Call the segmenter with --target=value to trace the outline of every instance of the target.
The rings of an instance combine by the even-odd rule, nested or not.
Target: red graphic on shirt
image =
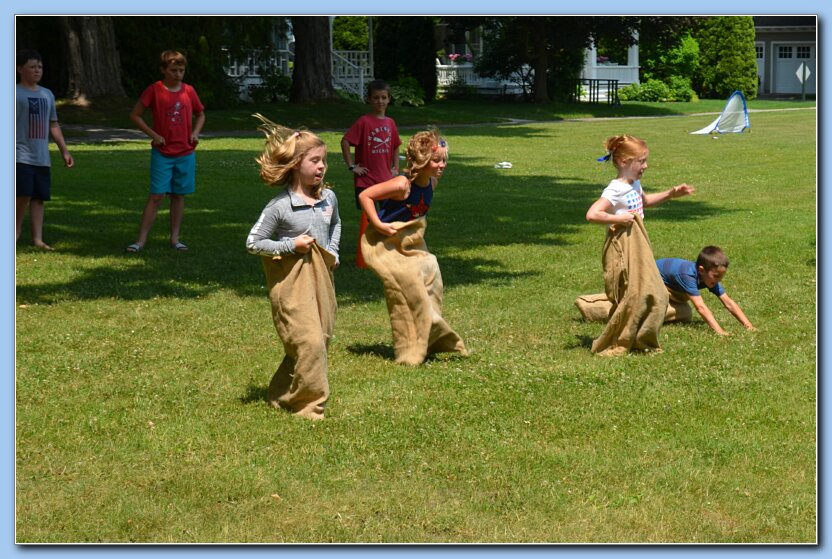
[[[424,199],[424,195],[420,199],[418,204],[408,204],[407,207],[411,214],[412,218],[417,218],[426,215],[429,209],[429,205],[425,204]]]

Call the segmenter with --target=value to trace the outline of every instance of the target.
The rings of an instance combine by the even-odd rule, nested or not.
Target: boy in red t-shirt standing
[[[182,82],[187,62],[185,56],[177,51],[167,50],[161,54],[161,68],[163,79],[148,86],[129,115],[137,127],[151,138],[151,183],[150,194],[143,211],[138,238],[135,242],[127,247],[127,252],[139,252],[144,246],[162,201],[166,195],[170,197],[171,248],[182,251],[189,248],[178,239],[184,211],[184,196],[195,191],[195,148],[205,121],[204,108],[194,88]],[[152,111],[153,127],[149,126],[141,116],[147,108]]]
[[[363,189],[389,180],[399,174],[399,147],[401,143],[394,120],[386,115],[386,110],[391,100],[389,84],[382,80],[374,80],[368,86],[367,101],[371,107],[369,112],[359,118],[345,134],[341,141],[342,155],[347,166],[354,174],[356,208],[362,210],[357,197]],[[360,268],[366,267],[361,251],[360,240],[368,225],[367,215],[362,211],[356,255],[356,265]],[[351,160],[350,146],[355,146],[355,160]]]

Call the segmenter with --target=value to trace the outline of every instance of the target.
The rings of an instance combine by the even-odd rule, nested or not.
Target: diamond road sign
[[[811,76],[811,72],[809,68],[805,63],[801,63],[799,67],[796,72],[796,75],[799,81],[802,83]]]

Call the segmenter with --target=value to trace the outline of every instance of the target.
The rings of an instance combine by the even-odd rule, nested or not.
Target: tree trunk
[[[536,103],[545,103],[549,101],[547,81],[548,67],[548,43],[547,36],[546,19],[542,17],[534,17],[532,24],[532,42],[535,53],[534,56],[534,71],[535,75],[534,86],[534,99]]]
[[[332,84],[329,17],[324,16],[291,17],[295,41],[295,54],[291,88],[289,100],[293,103],[300,103],[317,100],[336,98],[337,94]]]
[[[77,102],[83,103],[92,98],[108,96],[126,96],[121,81],[121,69],[112,18],[107,16],[60,16],[59,20],[67,61],[67,96]]]

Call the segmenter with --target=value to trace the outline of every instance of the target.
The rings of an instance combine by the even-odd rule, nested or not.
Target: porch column
[[[631,83],[639,83],[639,48],[638,43],[639,35],[637,31],[635,31],[632,36],[636,42],[628,48],[627,59],[628,72],[631,73]]]
[[[592,79],[596,78],[596,65],[597,51],[594,42],[592,42],[589,48],[585,49],[585,60],[582,75],[583,78]]]
[[[367,19],[368,32],[369,68],[372,77],[375,78],[374,67],[374,48],[373,31],[372,16],[368,16]]]

